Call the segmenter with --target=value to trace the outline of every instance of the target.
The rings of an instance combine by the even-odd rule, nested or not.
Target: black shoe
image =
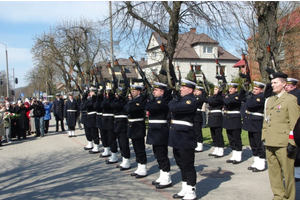
[[[104,161],[107,163],[105,164],[113,164],[119,162],[117,161],[113,162],[109,161],[109,159],[108,159]]]
[[[174,194],[173,197],[173,199],[181,199],[185,196],[179,196],[178,194]]]
[[[295,178],[295,182],[299,182],[300,180],[300,178]]]
[[[65,129],[61,130],[64,131],[65,131]]]
[[[167,185],[156,185],[156,189],[162,189],[170,187],[172,187],[172,183],[171,183]]]
[[[100,151],[94,152],[96,151],[89,151],[89,154],[95,154],[100,153]]]
[[[75,135],[71,136],[74,137],[78,137]]]
[[[58,130],[54,131],[57,132],[58,132]]]
[[[135,177],[136,179],[143,178],[147,176],[147,174],[145,175],[139,175],[138,173]]]
[[[160,183],[161,182],[152,181],[152,185],[159,185]]]
[[[67,137],[71,138],[73,136],[70,135]]]
[[[92,150],[94,148],[92,147],[90,148],[84,147],[84,150]]]
[[[209,153],[208,156],[216,156],[216,154]]]
[[[112,156],[110,154],[108,155],[104,155],[100,154],[102,155],[98,156],[102,158]]]
[[[220,158],[224,156],[225,155],[219,156],[220,155],[215,155],[215,158]]]
[[[227,160],[226,159],[226,163],[233,163],[235,161],[233,160],[229,160],[231,159]]]
[[[139,175],[136,173],[134,172],[129,175],[134,176]]]
[[[119,167],[121,172],[122,171],[123,171],[131,169],[131,167],[126,168],[122,167]]]
[[[261,170],[260,170],[256,168],[255,168],[251,171],[254,172],[260,172],[265,171],[265,169]]]
[[[246,169],[251,170],[256,169],[254,167],[250,166]]]
[[[235,160],[231,163],[233,164],[237,164],[241,163],[241,161],[237,161]]]
[[[36,135],[33,137],[40,137],[40,135]]]

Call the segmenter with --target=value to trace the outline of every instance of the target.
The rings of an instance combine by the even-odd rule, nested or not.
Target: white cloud
[[[62,2],[58,1],[43,1],[25,2],[27,1],[17,2],[14,1],[10,2],[5,2],[1,1],[0,4],[1,10],[0,15],[1,21],[14,22],[27,22],[54,23],[62,20],[63,19],[77,19],[83,17],[90,19],[102,19],[106,16],[108,16],[109,9],[108,8],[109,5],[107,1],[66,1]]]

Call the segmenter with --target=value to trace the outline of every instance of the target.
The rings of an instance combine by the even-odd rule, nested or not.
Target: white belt
[[[257,116],[263,116],[261,117],[265,116],[261,113],[255,112],[251,112],[247,110],[246,109],[245,113]]]
[[[88,112],[87,115],[96,114],[98,113],[95,111],[92,112]]]
[[[149,123],[167,123],[167,120],[149,120]]]
[[[77,110],[67,110],[67,112],[77,112]]]
[[[184,125],[189,126],[193,126],[193,123],[187,122],[188,121],[176,120],[171,120],[171,123],[174,124]]]
[[[209,110],[209,113],[221,113],[223,111],[219,110]]]
[[[197,111],[200,111],[201,113],[202,110],[198,108],[197,107]]]
[[[97,115],[102,115],[102,113],[97,113]]]
[[[114,118],[128,118],[128,116],[126,115],[115,115]]]
[[[128,119],[129,122],[133,122],[144,121],[144,118],[138,118],[134,119]]]
[[[224,111],[225,114],[240,114],[240,111]]]
[[[114,116],[114,114],[110,113],[103,113],[102,116]]]

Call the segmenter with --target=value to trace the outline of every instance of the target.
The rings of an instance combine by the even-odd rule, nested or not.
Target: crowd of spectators
[[[12,139],[22,140],[20,139],[26,140],[28,135],[32,135],[35,137],[44,137],[44,134],[48,133],[49,126],[49,122],[51,119],[51,113],[52,103],[42,98],[39,99],[35,98],[26,98],[24,103],[20,98],[17,102],[12,102],[9,98],[5,98],[5,102],[0,104],[0,147],[5,143],[12,143]]]

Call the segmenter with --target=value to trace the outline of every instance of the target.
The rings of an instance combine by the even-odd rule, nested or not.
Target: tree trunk
[[[276,55],[278,55],[277,40],[277,27],[278,29],[277,20],[277,14],[279,3],[278,1],[255,1],[255,7],[257,15],[258,23],[258,47],[255,53],[256,60],[258,61],[261,74],[263,81],[268,81],[268,73],[264,70],[267,68],[273,68],[270,59],[270,54],[267,50],[267,44],[270,44],[271,51]],[[277,71],[281,71],[279,66],[277,64]]]

